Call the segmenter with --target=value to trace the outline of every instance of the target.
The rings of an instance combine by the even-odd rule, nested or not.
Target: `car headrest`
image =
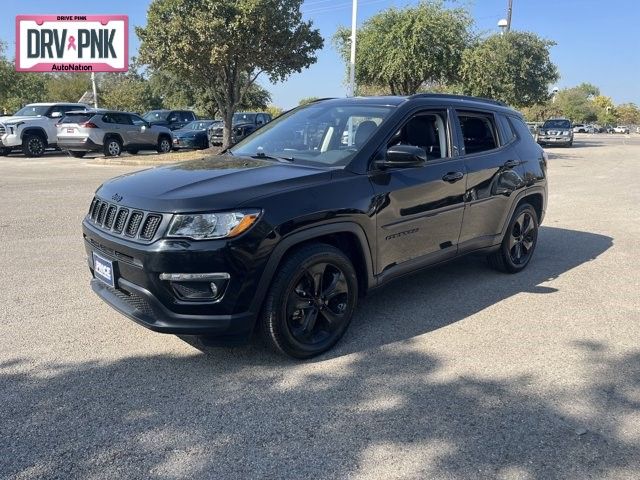
[[[377,124],[373,121],[364,121],[358,125],[355,135],[354,140],[355,145],[359,147],[363,145],[366,141],[377,128]]]

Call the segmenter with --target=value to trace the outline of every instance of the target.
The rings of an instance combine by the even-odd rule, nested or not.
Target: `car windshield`
[[[41,116],[45,115],[50,108],[50,106],[34,105],[27,105],[21,109],[17,112],[16,112],[15,116]]]
[[[237,113],[233,115],[232,120],[232,124],[251,123],[255,123],[255,120],[256,114],[242,113]]]
[[[571,124],[569,120],[548,120],[544,123],[543,128],[571,128]]]
[[[193,121],[185,125],[184,129],[187,130],[205,130],[215,122],[212,121]]]
[[[143,117],[146,121],[150,122],[157,121],[163,121],[167,119],[170,113],[170,111],[148,111]]]
[[[383,121],[387,118],[393,107],[386,106],[344,105],[317,103],[292,111],[267,124],[231,149],[232,154],[240,156],[275,157],[297,162],[328,166],[344,166],[357,154],[366,143],[369,137],[373,136]]]

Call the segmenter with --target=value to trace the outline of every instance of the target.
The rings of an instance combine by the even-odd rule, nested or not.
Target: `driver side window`
[[[416,146],[424,149],[426,153],[428,161],[446,158],[450,156],[447,139],[447,117],[446,112],[421,112],[415,115],[406,122],[396,133],[388,143],[388,147],[396,145],[405,145]]]

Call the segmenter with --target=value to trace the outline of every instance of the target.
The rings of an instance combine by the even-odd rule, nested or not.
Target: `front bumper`
[[[574,137],[566,136],[537,136],[537,143],[541,145],[567,145],[572,143]]]
[[[157,332],[189,335],[193,334],[214,336],[235,343],[247,340],[251,335],[260,306],[255,293],[266,262],[255,256],[243,246],[220,240],[198,242],[194,241],[162,239],[146,244],[115,237],[96,228],[85,220],[83,226],[85,248],[92,277],[91,286],[95,293],[117,311],[139,324]],[[168,281],[160,280],[160,273],[203,273],[212,271],[229,273],[230,278],[221,298],[216,300],[194,301],[180,299]],[[93,266],[93,252],[112,262],[115,279],[115,289],[95,278]]]
[[[188,148],[198,148],[201,146],[201,142],[194,138],[186,138],[174,137],[173,142],[173,149]]]
[[[0,147],[4,147],[9,148],[19,147],[22,145],[22,141],[19,135],[15,134],[7,133],[0,137]]]

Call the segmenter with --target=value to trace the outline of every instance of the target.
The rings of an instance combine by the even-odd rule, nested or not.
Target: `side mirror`
[[[61,118],[63,116],[62,113],[63,112],[57,111],[51,113],[50,118]]]
[[[409,168],[423,165],[427,160],[427,155],[424,149],[416,146],[404,145],[396,145],[389,148],[384,159],[377,160],[375,163],[376,167],[383,169],[390,168]]]

